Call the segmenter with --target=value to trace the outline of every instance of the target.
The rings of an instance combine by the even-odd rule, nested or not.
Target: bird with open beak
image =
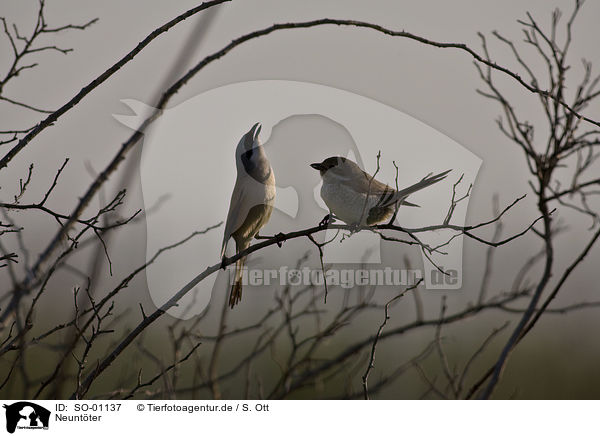
[[[233,238],[236,244],[236,255],[249,247],[251,241],[268,222],[272,213],[276,192],[274,172],[259,139],[261,127],[260,123],[256,123],[240,140],[236,148],[235,156],[236,160],[237,176],[231,199],[223,237],[221,257],[224,258],[229,239]],[[236,261],[234,279],[230,290],[229,304],[232,309],[241,300],[242,292],[242,275],[245,256]]]

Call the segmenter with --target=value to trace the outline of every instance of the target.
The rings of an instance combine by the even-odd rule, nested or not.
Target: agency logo
[[[43,407],[34,403],[22,401],[8,405],[4,405],[6,418],[6,428],[9,433],[14,433],[16,429],[24,429],[28,430],[39,429],[48,429],[51,412]]]
[[[322,247],[322,266],[316,248],[307,240],[287,243],[284,249],[263,250],[247,259],[248,282],[263,287],[269,281],[280,286],[297,282],[295,266],[308,250],[312,254],[302,266],[310,268],[299,284],[316,284],[325,280],[333,286],[350,287],[365,283],[384,286],[398,286],[403,276],[419,268],[424,288],[431,290],[457,290],[462,288],[463,235],[451,229],[465,224],[470,188],[474,183],[482,161],[463,146],[432,127],[393,107],[349,91],[312,83],[281,80],[261,80],[235,83],[209,90],[167,110],[145,131],[140,170],[143,202],[153,212],[146,215],[146,253],[148,261],[162,248],[185,238],[196,231],[226,220],[237,173],[235,155],[236,145],[256,122],[262,125],[259,137],[275,175],[276,195],[273,212],[266,226],[259,231],[263,236],[309,228],[318,224],[330,211],[322,196],[323,180],[314,165],[330,157],[339,156],[351,161],[378,181],[402,190],[430,176],[449,173],[427,188],[413,193],[409,199],[413,207],[400,207],[395,222],[411,233],[362,231],[351,234],[328,227],[313,237]],[[220,262],[223,228],[193,239],[160,259],[146,274],[150,294],[157,307],[163,304],[203,267]],[[197,285],[168,312],[172,316],[185,319],[204,312],[214,291],[219,293],[228,287],[229,271],[222,271],[207,278]],[[136,130],[154,109],[138,101],[122,100],[134,114],[113,115],[122,124]],[[324,269],[334,275],[323,278]],[[360,203],[354,211],[363,211]]]

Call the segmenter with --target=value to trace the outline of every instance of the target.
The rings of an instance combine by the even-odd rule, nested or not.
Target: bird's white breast
[[[364,225],[370,209],[378,202],[378,196],[370,195],[365,207],[366,194],[360,194],[348,187],[344,183],[330,182],[324,180],[321,189],[321,196],[332,213],[337,217],[346,223],[351,225],[360,223]]]

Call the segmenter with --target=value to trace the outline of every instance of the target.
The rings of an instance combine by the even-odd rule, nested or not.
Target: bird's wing
[[[364,194],[377,195],[386,194],[390,192],[395,192],[395,189],[377,180],[367,173],[361,170],[361,175],[356,174],[344,180],[344,184],[359,194]]]
[[[397,194],[396,190],[388,185],[379,181],[366,172],[361,170],[362,177],[351,177],[345,180],[344,183],[353,190],[359,194],[368,194],[370,196],[380,196],[378,206],[382,207],[386,207],[397,202],[400,198]],[[418,207],[418,205],[409,202],[403,201],[403,205]]]
[[[345,181],[349,186],[358,193],[380,196],[377,207],[387,207],[393,204],[415,192],[425,188],[444,179],[451,170],[448,170],[433,176],[426,176],[420,181],[407,188],[397,191],[388,185],[381,182],[374,178],[366,172],[362,171],[363,177],[352,177]],[[407,206],[420,207],[413,203],[403,200],[402,204]]]
[[[243,213],[245,184],[241,183],[239,179],[237,179],[232,194],[226,223],[225,227],[221,253],[221,257],[224,256],[228,242],[234,232],[242,225],[243,221],[242,215],[245,219],[247,212]]]

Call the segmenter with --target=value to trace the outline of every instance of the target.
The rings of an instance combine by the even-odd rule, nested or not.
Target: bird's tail
[[[235,269],[235,274],[233,282],[231,288],[229,300],[229,306],[233,309],[235,305],[241,301],[242,293],[242,281],[243,269],[245,258],[241,258],[236,262]]]
[[[404,198],[413,193],[423,189],[436,183],[444,179],[451,170],[446,171],[432,176],[428,176],[424,178],[420,181],[411,186],[404,189],[398,191],[396,195],[396,199]],[[406,202],[403,203],[406,204]]]

